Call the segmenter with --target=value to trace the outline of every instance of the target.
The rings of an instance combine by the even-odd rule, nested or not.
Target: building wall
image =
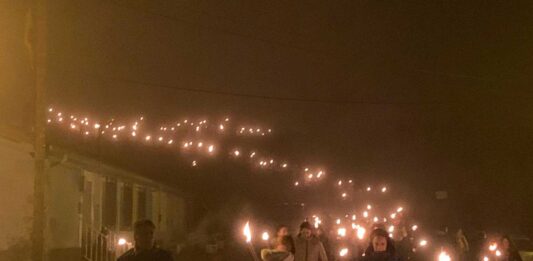
[[[31,227],[31,219],[33,208],[32,203],[33,191],[34,169],[33,160],[31,156],[32,147],[28,145],[0,138],[0,211],[1,215],[0,222],[0,252],[4,251],[15,244],[23,242],[29,242],[29,234]]]

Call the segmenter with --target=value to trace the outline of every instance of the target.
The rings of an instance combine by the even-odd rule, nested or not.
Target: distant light
[[[339,180],[338,183],[339,186],[343,185],[342,184],[342,180]]]
[[[163,141],[163,137],[161,135],[158,139],[160,142]]]
[[[339,255],[342,257],[346,256],[348,254],[348,250],[347,248],[343,248],[339,251]]]
[[[250,158],[253,158],[256,154],[256,152],[252,152],[250,155]]]
[[[101,125],[97,123],[95,124],[94,125],[94,129],[98,129],[102,126]]]
[[[387,187],[383,187],[381,191],[382,192],[384,193],[387,192]]]
[[[220,130],[224,130],[224,125],[220,124],[219,127]]]
[[[145,138],[146,141],[150,141],[151,140],[151,136],[149,135],[148,134]]]
[[[210,145],[208,148],[208,152],[211,153],[214,151],[214,145]]]
[[[367,206],[368,211],[369,210],[373,209],[372,208],[372,207],[369,203]]]
[[[126,239],[122,238],[121,237],[118,241],[118,245],[121,246],[123,246],[127,244],[127,243]]]
[[[342,197],[345,198],[347,197],[347,193],[342,193]]]
[[[113,139],[117,139],[117,134],[113,134],[112,137]]]
[[[388,230],[390,233],[393,233],[395,229],[395,227],[394,226],[390,226]]]
[[[269,238],[269,233],[267,232],[263,232],[262,236],[262,240],[267,241],[268,241],[270,237]]]
[[[337,232],[338,234],[338,236],[343,237],[347,236],[346,235],[346,229],[344,228],[339,228]]]
[[[282,164],[282,168],[287,168],[288,164],[287,163],[283,163],[285,164]]]
[[[502,254],[500,250],[496,250],[495,255],[498,257],[500,257]]]
[[[417,225],[413,225],[411,229],[413,230],[411,231],[415,231],[419,228],[418,227]]]
[[[170,140],[166,143],[169,145],[171,145],[173,142],[173,140]]]
[[[398,214],[399,213],[403,211],[403,207],[399,207],[397,210]]]
[[[494,242],[489,245],[489,250],[493,252],[493,251],[497,250],[498,245],[496,244],[498,243],[494,243]]]
[[[305,168],[304,171],[307,172],[309,171],[309,168]]]
[[[373,220],[374,222],[375,223],[379,222],[379,218],[376,216],[376,218],[375,216]]]
[[[393,213],[390,215],[391,219],[395,219],[396,217],[396,213]]]
[[[338,226],[341,222],[341,220],[339,219],[338,220],[337,218],[336,223]]]
[[[369,214],[367,211],[364,211],[363,213],[363,217],[366,218],[368,218]]]
[[[371,187],[367,187],[366,191],[369,192],[371,191]]]
[[[450,258],[449,254],[444,251],[443,251],[439,254],[438,259],[438,261],[451,261],[451,256]]]
[[[295,182],[294,184],[295,186],[299,186],[299,182]]]
[[[366,232],[366,229],[360,226],[357,229],[357,238],[361,240],[363,240],[365,236]]]
[[[197,166],[197,161],[193,160],[195,161],[192,161],[192,166],[195,167]]]
[[[352,215],[352,220],[356,220],[356,215],[354,215],[356,214]]]
[[[424,239],[422,239],[421,241],[420,239],[419,246],[424,247],[428,245],[428,241]]]
[[[349,180],[350,185],[353,181],[351,180]]]
[[[240,156],[240,151],[239,150],[235,150],[233,154],[237,157]]]

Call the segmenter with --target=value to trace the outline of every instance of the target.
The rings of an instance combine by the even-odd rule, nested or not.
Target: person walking
[[[467,260],[470,249],[470,247],[467,239],[465,235],[464,234],[462,229],[458,229],[456,233],[455,238],[456,247],[455,247],[458,259],[461,261]]]
[[[370,240],[369,245],[366,250],[361,260],[364,261],[399,261],[400,259],[396,254],[394,245],[387,232],[383,229],[378,228],[373,231],[370,236]]]
[[[294,240],[295,246],[295,261],[328,261],[328,259],[323,245],[318,238],[313,235],[312,227],[310,223],[306,221],[300,225],[300,231],[298,235]]]
[[[174,261],[171,253],[160,248],[155,245],[154,240],[155,224],[151,220],[146,219],[135,222],[134,227],[134,234],[135,246],[131,249],[118,258],[117,261]]]

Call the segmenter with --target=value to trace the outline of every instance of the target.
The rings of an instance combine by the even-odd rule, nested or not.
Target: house
[[[186,203],[184,195],[177,190],[164,184],[137,174],[113,167],[102,162],[55,147],[50,146],[47,168],[48,180],[45,199],[47,220],[46,245],[49,260],[59,261],[64,260],[112,260],[132,246],[132,225],[136,220],[146,218],[153,220],[157,227],[156,238],[158,244],[166,248],[173,248],[186,231],[185,215]],[[24,260],[29,253],[32,212],[34,169],[31,144],[25,138],[12,138],[7,135],[1,135],[0,140],[0,180],[2,186],[0,193],[0,206],[3,216],[0,220],[0,230],[4,236],[0,238],[0,260]]]

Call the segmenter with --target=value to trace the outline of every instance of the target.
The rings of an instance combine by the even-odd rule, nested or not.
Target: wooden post
[[[46,251],[45,242],[46,223],[47,223],[45,199],[47,183],[47,174],[45,169],[46,149],[45,130],[46,124],[45,113],[46,109],[45,92],[46,88],[47,62],[47,15],[46,0],[35,0],[35,25],[35,92],[34,143],[35,156],[34,161],[35,174],[34,181],[33,222],[31,240],[32,238],[32,251],[31,255],[33,261],[41,261],[45,260]]]

